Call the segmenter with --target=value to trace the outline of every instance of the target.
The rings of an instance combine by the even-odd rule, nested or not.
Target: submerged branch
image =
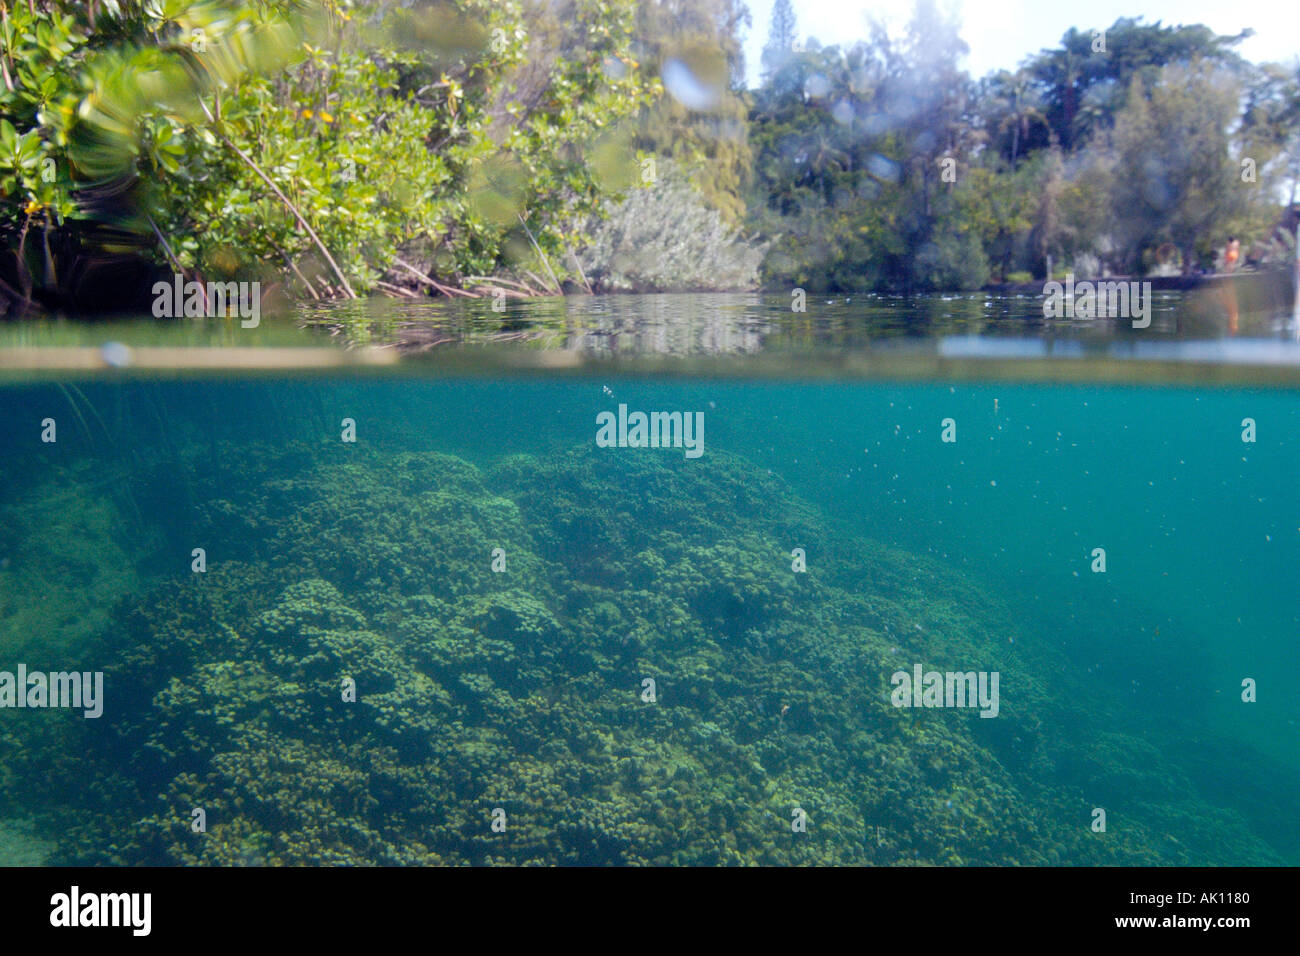
[[[475,293],[441,284],[402,259],[395,257],[394,262],[399,266],[412,274],[444,295],[449,296],[459,295],[463,297],[479,297]]]

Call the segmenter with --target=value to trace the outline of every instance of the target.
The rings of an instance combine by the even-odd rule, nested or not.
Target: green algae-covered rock
[[[83,756],[52,765],[43,786],[61,862],[225,864],[974,864],[1276,862],[1233,814],[1206,807],[1151,743],[1092,732],[1065,703],[1085,694],[1047,648],[1010,640],[1015,624],[984,592],[934,562],[840,534],[767,472],[719,452],[697,461],[585,449],[539,458],[513,456],[486,473],[447,455],[287,455],[295,466],[281,470],[267,448],[244,480],[221,487],[200,508],[198,535],[210,543],[210,572],[166,580],[120,611],[102,639],[116,711],[112,721],[62,721],[16,759],[8,748],[0,766],[14,785],[58,747]],[[889,675],[919,663],[937,670],[999,670],[1003,697],[995,720],[968,710],[895,708]],[[1093,806],[1114,809],[1107,834],[1090,832]],[[1199,819],[1182,843],[1164,834]],[[805,550],[807,571],[794,570],[792,549]]]

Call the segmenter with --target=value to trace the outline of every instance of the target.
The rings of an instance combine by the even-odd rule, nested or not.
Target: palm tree
[[[996,131],[1000,137],[1010,131],[1011,137],[1009,159],[1012,169],[1016,168],[1022,142],[1027,140],[1034,125],[1039,123],[1050,132],[1050,125],[1042,108],[1042,102],[1033,78],[1023,68],[1013,74],[1003,71],[993,78],[992,87],[995,104],[992,111],[995,116],[1000,114],[1002,118],[997,124]]]

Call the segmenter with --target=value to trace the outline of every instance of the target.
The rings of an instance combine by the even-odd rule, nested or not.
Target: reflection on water
[[[299,310],[304,323],[353,344],[378,344],[419,353],[456,344],[518,344],[591,356],[640,355],[705,356],[796,350],[859,349],[890,340],[933,340],[949,336],[1012,337],[1029,336],[1093,344],[1126,339],[1135,332],[1125,322],[1102,319],[1045,320],[1042,295],[1025,292],[976,293],[909,296],[867,294],[831,297],[760,294],[675,294],[553,298],[504,302],[504,312],[495,312],[489,300],[412,302],[393,300],[311,303]],[[1140,332],[1145,339],[1172,340],[1216,338],[1229,334],[1229,317],[1211,292],[1155,291],[1152,298],[1152,323]],[[1240,336],[1277,339],[1287,331],[1283,304],[1267,299],[1239,319]]]
[[[1044,319],[1043,297],[1028,290],[916,296],[861,295],[826,297],[771,294],[677,294],[555,297],[504,301],[496,312],[491,299],[361,300],[304,304],[289,312],[265,316],[258,328],[244,329],[237,319],[14,324],[0,327],[0,373],[92,372],[123,368],[280,370],[429,363],[441,371],[523,369],[558,371],[619,363],[621,368],[704,374],[797,376],[822,372],[865,377],[1055,380],[1230,381],[1262,383],[1300,381],[1294,327],[1281,278],[1254,277],[1239,280],[1230,315],[1222,288],[1153,291],[1149,327],[1114,319]]]

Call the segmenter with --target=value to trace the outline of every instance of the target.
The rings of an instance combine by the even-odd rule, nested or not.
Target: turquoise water
[[[654,379],[611,370],[561,381],[511,377],[119,380],[6,386],[0,394],[0,670],[103,672],[102,718],[70,708],[0,708],[0,834],[15,860],[120,864],[439,863],[1295,864],[1300,765],[1293,691],[1300,673],[1294,594],[1300,562],[1300,424],[1294,391],[1120,386]],[[704,449],[598,447],[598,415],[619,409],[702,415]],[[895,674],[921,672],[999,674],[997,707],[895,707]],[[41,442],[43,419],[56,420],[56,442]]]

